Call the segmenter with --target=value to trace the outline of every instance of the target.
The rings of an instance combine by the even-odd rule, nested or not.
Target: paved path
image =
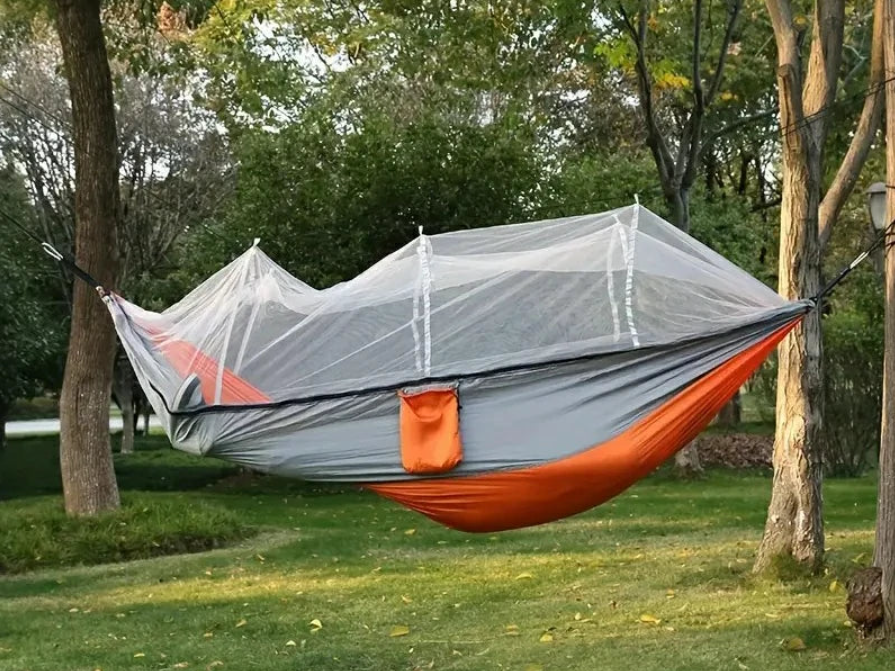
[[[59,419],[41,419],[39,420],[15,421],[7,422],[6,427],[6,435],[9,437],[20,437],[50,435],[55,435],[59,433],[60,429],[60,423]],[[110,417],[110,430],[114,432],[120,432],[122,429],[122,421],[120,417]],[[150,428],[160,428],[160,424],[157,418],[153,415],[150,419]],[[142,428],[142,419],[140,425]]]

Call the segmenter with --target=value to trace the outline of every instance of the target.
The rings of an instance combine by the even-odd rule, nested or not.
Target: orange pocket
[[[462,461],[462,447],[459,429],[459,404],[456,388],[443,389],[432,389],[415,393],[398,392],[401,400],[400,415],[400,443],[403,469],[412,474],[437,474],[449,471]]]

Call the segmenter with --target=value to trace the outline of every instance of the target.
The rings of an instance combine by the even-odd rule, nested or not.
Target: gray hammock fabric
[[[615,437],[706,374],[807,311],[810,301],[789,302],[723,257],[637,204],[597,214],[418,237],[348,282],[318,290],[287,274],[255,245],[161,314],[144,310],[115,295],[108,301],[118,334],[153,407],[175,447],[193,453],[219,456],[260,470],[304,479],[364,483],[418,479],[403,467],[399,447],[399,391],[412,392],[437,386],[457,389],[464,458],[449,475],[462,476],[531,467],[562,459]]]

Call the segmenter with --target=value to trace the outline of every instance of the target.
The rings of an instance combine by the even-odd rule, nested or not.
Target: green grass
[[[373,495],[348,488],[315,487],[273,479],[241,480],[219,465],[161,450],[116,461],[127,491],[145,503],[187,506],[203,503],[224,507],[246,524],[266,528],[261,536],[210,552],[91,567],[46,570],[0,579],[0,671],[58,671],[194,669],[364,671],[543,669],[547,671],[753,669],[891,669],[895,653],[859,647],[845,622],[843,584],[850,572],[870,560],[876,483],[870,478],[827,482],[825,493],[829,554],[826,574],[784,582],[750,575],[771,487],[767,475],[712,472],[702,481],[680,482],[661,471],[600,508],[574,518],[536,528],[491,535],[468,535],[445,529]],[[17,494],[0,503],[0,511],[14,516],[25,507],[58,501],[58,495],[29,496],[20,482]],[[162,472],[173,489],[185,478],[186,493],[155,488]],[[804,651],[788,651],[784,642],[797,636],[805,642]],[[39,445],[16,445],[9,451],[39,452]],[[410,628],[405,636],[390,636],[396,627]],[[641,622],[645,614],[661,622]]]
[[[74,519],[66,516],[58,500],[44,498],[21,505],[0,507],[0,529],[4,530],[0,540],[0,574],[22,572],[39,568],[117,562],[165,555],[195,552],[217,548],[229,542],[249,536],[251,532],[236,515],[225,507],[183,497],[173,497],[163,500],[143,495],[131,495],[124,498],[120,510],[84,519]]]

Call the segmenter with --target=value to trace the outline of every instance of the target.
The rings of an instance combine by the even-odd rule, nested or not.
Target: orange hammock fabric
[[[784,337],[801,320],[795,320],[709,373],[623,433],[608,441],[568,458],[531,468],[458,478],[445,478],[365,485],[368,489],[421,513],[446,526],[469,532],[490,532],[537,525],[579,513],[605,502],[647,475],[696,437],[761,364]]]

